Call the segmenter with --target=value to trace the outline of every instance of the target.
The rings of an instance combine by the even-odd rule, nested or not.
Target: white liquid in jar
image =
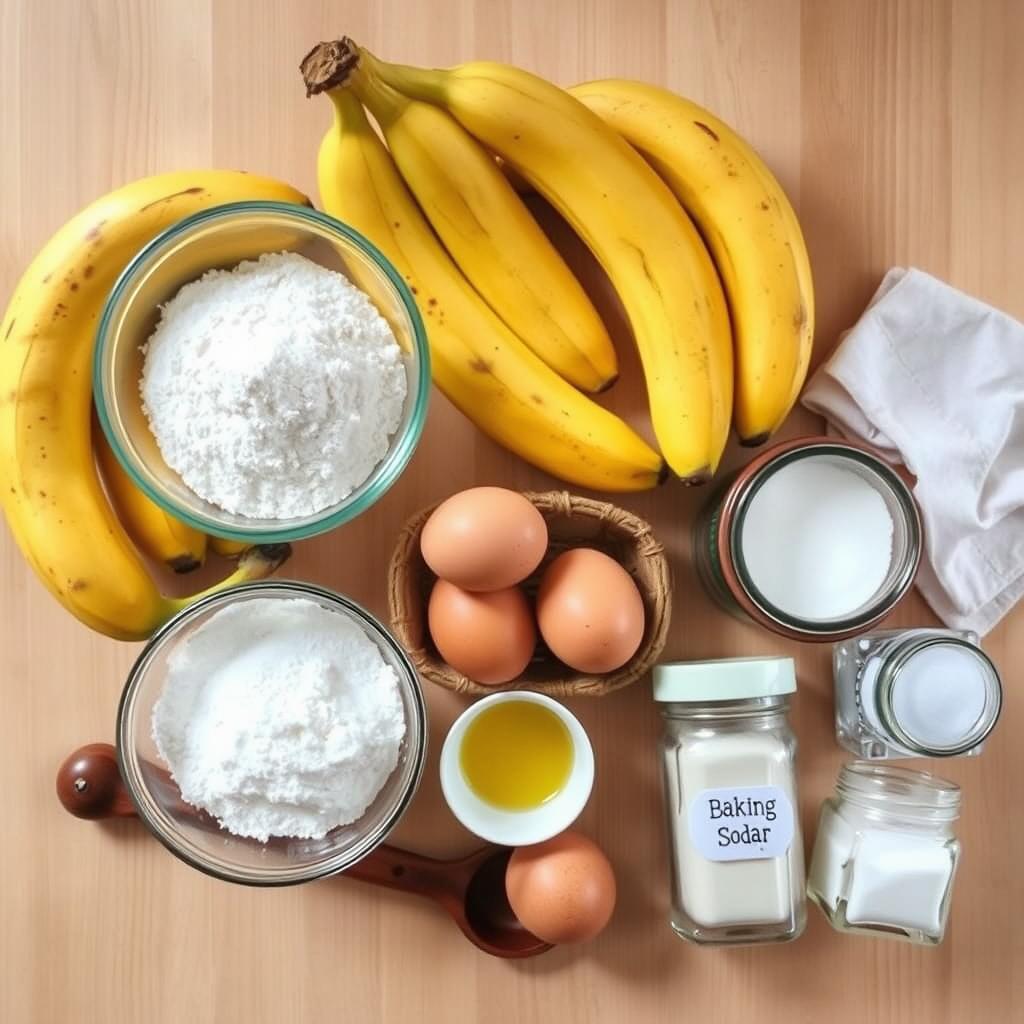
[[[751,580],[764,599],[778,610],[799,619],[821,621],[844,618],[869,603],[887,580],[892,558],[894,522],[883,497],[870,482],[856,472],[837,465],[827,457],[805,457],[782,467],[766,479],[749,502],[741,532],[742,555]]]

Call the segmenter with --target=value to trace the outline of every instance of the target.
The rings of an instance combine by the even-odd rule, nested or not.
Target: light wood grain
[[[132,822],[95,826],[68,818],[53,797],[53,771],[66,753],[83,742],[111,738],[117,696],[136,649],[88,634],[43,592],[5,532],[0,537],[0,773],[6,796],[0,864],[0,1022],[400,1021],[488,1022],[711,1021],[991,1024],[1023,1020],[1024,825],[1018,808],[1024,767],[1024,609],[1012,614],[985,644],[1004,672],[1008,699],[1004,720],[982,758],[941,765],[965,786],[964,857],[947,943],[933,951],[838,936],[813,909],[807,934],[794,946],[705,952],[676,941],[666,923],[668,889],[655,750],[658,722],[645,685],[575,707],[594,740],[599,765],[596,795],[580,824],[608,850],[620,878],[620,906],[610,929],[590,947],[557,950],[531,963],[504,963],[477,954],[433,908],[340,879],[292,890],[252,891],[208,880],[171,858]],[[914,263],[1024,317],[1024,256],[1024,6],[1014,0],[588,0],[458,0],[303,3],[241,0],[6,0],[0,6],[0,173],[5,203],[0,238],[0,294],[6,295],[37,246],[80,205],[129,178],[175,167],[218,164],[274,173],[313,193],[315,147],[329,117],[325,101],[305,101],[295,65],[314,41],[348,32],[389,57],[439,65],[479,56],[513,61],[564,83],[611,74],[657,80],[713,107],[759,147],[792,194],[805,226],[819,289],[819,360],[862,308],[887,266]],[[392,539],[408,514],[462,486],[485,481],[545,490],[552,482],[496,448],[437,397],[423,443],[402,481],[363,519],[299,549],[286,572],[338,588],[384,615],[384,573]],[[794,718],[801,742],[801,811],[807,840],[842,757],[832,738],[829,651],[791,645],[718,613],[698,590],[690,565],[688,529],[700,495],[669,487],[622,503],[651,519],[671,553],[677,581],[676,618],[668,655],[679,658],[786,653],[798,657],[801,686]],[[444,807],[435,777],[439,742],[463,703],[449,693],[431,692],[431,759],[424,785],[397,838],[425,852],[462,852],[473,845]],[[642,391],[633,358],[611,403],[643,425]],[[901,626],[934,621],[916,594],[894,617]],[[798,412],[785,433],[814,430],[814,418]]]

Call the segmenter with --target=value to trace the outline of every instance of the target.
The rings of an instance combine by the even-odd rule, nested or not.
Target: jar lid
[[[757,658],[758,657],[658,664],[653,669],[653,692],[655,702],[711,702],[779,696],[796,692],[796,678],[794,660],[787,657]]]

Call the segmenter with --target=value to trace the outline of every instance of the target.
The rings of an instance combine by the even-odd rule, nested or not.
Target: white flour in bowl
[[[321,838],[333,828],[357,820],[377,796],[397,764],[406,724],[397,675],[359,625],[307,598],[263,599],[230,605],[215,613],[170,656],[163,691],[152,712],[152,736],[185,801],[212,814],[229,832],[265,842],[270,836]]]
[[[162,309],[159,324],[143,349],[144,366],[140,385],[144,410],[164,460],[198,496],[230,512],[247,517],[284,519],[311,515],[341,501],[365,481],[385,455],[401,419],[407,384],[399,347],[390,328],[366,295],[341,275],[294,253],[277,253],[242,263],[231,271],[215,270],[184,286]]]

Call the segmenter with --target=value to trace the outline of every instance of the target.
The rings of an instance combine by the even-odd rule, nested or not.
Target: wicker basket
[[[541,641],[523,676],[512,683],[488,687],[472,681],[442,661],[430,638],[426,623],[426,606],[435,578],[420,555],[420,532],[436,505],[424,510],[410,519],[400,535],[389,568],[389,604],[393,629],[422,677],[448,689],[467,694],[480,695],[509,689],[528,689],[557,697],[602,695],[633,683],[651,669],[665,646],[671,615],[671,580],[669,564],[649,525],[635,515],[609,504],[561,492],[525,493],[545,518],[549,533],[549,548],[539,568],[524,584],[532,599],[544,569],[561,551],[578,546],[592,547],[611,555],[629,572],[639,588],[645,608],[645,631],[639,650],[621,669],[599,676],[578,674],[553,657]]]

